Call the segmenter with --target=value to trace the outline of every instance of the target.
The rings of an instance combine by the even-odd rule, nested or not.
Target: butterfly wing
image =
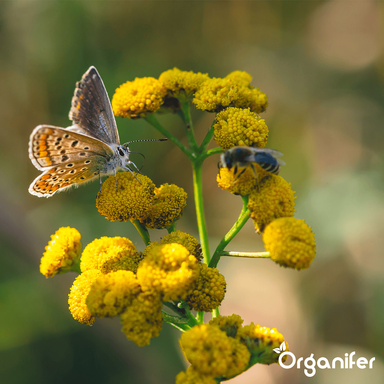
[[[40,125],[34,129],[30,137],[29,146],[29,157],[37,169],[44,170],[59,165],[67,165],[79,161],[87,165],[92,157],[98,157],[98,163],[105,163],[114,155],[114,151],[110,146],[95,138],[82,134],[54,126],[44,125]]]
[[[91,66],[83,76],[81,81],[77,82],[71,109],[69,113],[69,117],[75,125],[81,128],[85,133],[102,141],[108,144],[120,144],[116,123],[108,95],[102,80],[95,67]]]

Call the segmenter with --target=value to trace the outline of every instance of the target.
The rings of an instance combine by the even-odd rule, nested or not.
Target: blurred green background
[[[269,2],[139,1],[0,1],[0,223],[1,259],[0,277],[0,375],[2,384],[42,383],[172,383],[177,373],[187,367],[178,348],[179,333],[167,325],[149,347],[138,348],[121,333],[118,319],[97,321],[93,327],[82,326],[73,320],[67,308],[67,295],[74,276],[69,274],[46,280],[39,272],[39,260],[52,233],[62,226],[73,226],[81,232],[83,245],[101,236],[127,236],[142,250],[141,240],[130,223],[109,223],[95,209],[95,198],[99,188],[97,181],[47,200],[29,195],[28,186],[39,173],[29,161],[27,147],[29,136],[35,126],[44,123],[66,127],[70,124],[68,114],[75,84],[90,65],[96,66],[111,97],[120,84],[135,77],[154,76],[173,67],[222,77],[234,70],[245,70],[253,76],[253,83],[269,96],[270,107],[263,115],[270,130],[269,147],[282,151],[287,164],[281,173],[297,193],[296,217],[306,220],[316,234],[318,254],[309,270],[299,272],[280,268],[269,260],[223,259],[218,266],[228,282],[227,294],[221,310],[223,315],[240,314],[246,324],[253,322],[279,329],[296,355],[333,358],[355,350],[358,357],[376,357],[373,370],[319,370],[313,379],[307,378],[300,369],[284,370],[277,366],[256,366],[230,382],[241,384],[320,383],[381,383],[384,376],[384,235],[383,177],[384,107],[384,22],[383,3],[372,1],[273,1]],[[179,184],[189,193],[189,203],[177,227],[196,236],[190,165],[182,153],[169,142],[136,144],[133,149],[145,153],[147,160],[143,171],[158,185],[165,182]],[[241,199],[219,189],[215,181],[217,158],[208,158],[204,170],[205,207],[212,249],[234,223],[241,208]],[[117,118],[121,141],[162,136],[144,122]],[[229,246],[228,250],[263,251],[263,244],[250,222]],[[193,111],[197,135],[203,138],[215,115]],[[161,116],[160,121],[183,141],[182,122],[175,116]],[[159,239],[166,231],[152,231],[152,239]]]

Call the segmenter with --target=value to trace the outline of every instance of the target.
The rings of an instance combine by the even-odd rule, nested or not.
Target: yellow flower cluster
[[[142,254],[138,252],[133,244],[129,239],[121,237],[102,237],[101,239],[96,239],[86,246],[82,254],[80,267],[82,272],[92,269],[98,269],[104,274],[115,271],[122,270],[127,270],[136,273],[138,265],[142,258]]]
[[[272,221],[265,229],[263,236],[263,240],[266,250],[270,253],[271,259],[282,266],[287,267],[294,268],[298,270],[308,268],[315,257],[316,251],[315,237],[310,227],[304,221],[294,218],[286,217]]]
[[[199,263],[195,256],[191,255],[189,251],[184,246],[174,243],[160,245],[153,247],[147,252],[145,257],[139,265],[137,272],[137,277],[141,286],[143,291],[160,294],[163,301],[178,300],[184,300],[193,289],[196,281],[199,275]]]
[[[271,174],[269,177],[262,179],[258,186],[249,196],[248,208],[251,212],[251,217],[254,223],[256,231],[259,233],[264,231],[265,226],[274,220],[281,217],[290,217],[294,215],[295,198],[294,193],[291,188],[291,184],[286,181],[280,176]]]
[[[175,243],[183,245],[189,252],[191,254],[195,256],[197,260],[202,260],[202,253],[201,246],[197,239],[190,235],[179,230],[172,232],[165,236],[161,239],[160,243],[156,241],[150,243],[146,248],[144,254],[146,255],[152,248],[161,244],[168,244]]]
[[[207,312],[211,311],[220,305],[224,298],[226,290],[226,282],[224,276],[215,268],[211,268],[204,264],[200,264],[200,273],[195,287],[192,293],[186,298],[186,302],[190,305],[190,307],[197,311],[203,311]]]
[[[229,107],[217,114],[215,119],[214,130],[214,138],[218,145],[225,149],[229,149],[236,146],[265,147],[268,137],[268,129],[264,119],[252,112],[248,109]]]
[[[261,327],[252,323],[247,326],[242,326],[243,320],[236,314],[231,316],[219,316],[208,323],[196,326],[182,334],[180,344],[183,352],[188,361],[192,364],[186,372],[182,372],[177,376],[176,383],[193,383],[193,377],[199,383],[211,383],[213,379],[220,381],[227,380],[241,373],[255,363],[268,364],[277,363],[279,355],[272,350],[279,347],[284,340],[283,336],[274,328]]]
[[[147,212],[146,217],[139,220],[148,228],[159,228],[159,229],[168,227],[175,221],[179,219],[186,204],[187,194],[183,189],[173,184],[164,184],[155,189],[153,201],[151,206]]]
[[[128,81],[117,88],[112,99],[112,105],[114,113],[117,116],[132,118],[139,118],[144,116],[149,113],[152,113],[158,110],[163,103],[167,90],[159,80],[151,77],[145,77],[143,78],[137,78],[133,81]]]
[[[81,237],[80,233],[76,229],[68,227],[62,227],[53,234],[48,244],[45,248],[44,254],[41,260],[40,268],[40,272],[47,277],[53,277],[54,275],[63,273],[77,269],[82,246],[80,241]]]
[[[103,184],[101,190],[96,199],[96,205],[99,213],[105,216],[108,221],[119,221],[138,220],[148,228],[164,228],[168,227],[175,221],[179,219],[186,204],[187,194],[183,189],[173,184],[164,184],[157,188],[153,182],[147,177],[140,174],[136,174],[139,183],[131,173],[126,172],[119,173],[115,176],[110,176]]]

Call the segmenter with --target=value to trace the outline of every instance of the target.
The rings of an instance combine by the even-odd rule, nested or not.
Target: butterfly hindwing
[[[31,135],[29,145],[29,155],[32,162],[38,170],[42,170],[57,165],[68,164],[79,161],[86,162],[88,158],[98,157],[97,163],[105,162],[114,155],[112,148],[108,145],[92,137],[57,127],[45,125],[40,125],[34,129]]]
[[[91,66],[83,76],[81,81],[77,82],[69,117],[72,121],[89,135],[98,139],[108,144],[120,144],[116,123],[108,95],[102,80],[95,67]]]

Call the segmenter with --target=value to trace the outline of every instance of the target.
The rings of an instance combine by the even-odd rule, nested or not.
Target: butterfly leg
[[[98,193],[97,198],[100,196],[101,192],[102,184],[101,177],[101,173],[99,170],[99,175],[100,189]]]
[[[122,167],[125,169],[130,172],[139,183],[140,185],[141,183],[136,176],[132,170],[128,167]]]
[[[134,167],[138,172],[139,173],[141,174],[140,169],[137,168],[136,164],[131,161],[130,160],[128,164],[132,164]]]
[[[116,185],[116,192],[118,192],[118,183],[116,174],[116,170],[115,168],[114,173]]]

